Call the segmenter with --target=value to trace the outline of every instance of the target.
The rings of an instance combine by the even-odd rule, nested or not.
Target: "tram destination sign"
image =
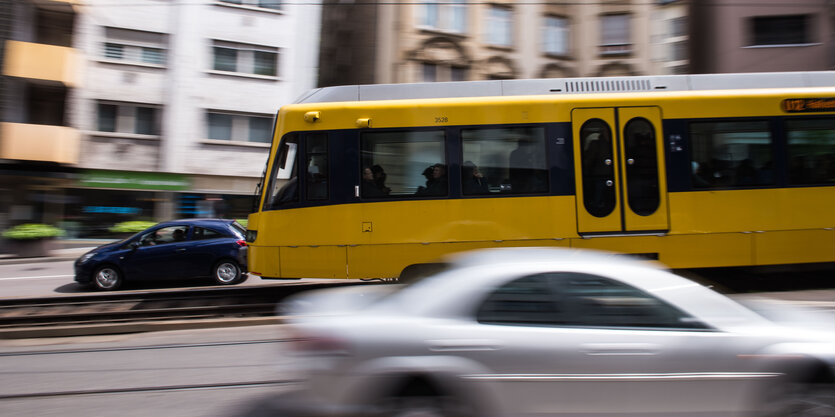
[[[799,98],[797,99],[786,99],[782,101],[781,106],[783,111],[790,113],[826,112],[835,111],[835,98]]]

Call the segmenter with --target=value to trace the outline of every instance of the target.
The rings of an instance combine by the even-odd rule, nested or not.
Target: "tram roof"
[[[307,103],[444,98],[569,94],[596,93],[720,90],[735,89],[827,87],[835,86],[835,71],[816,71],[812,72],[786,72],[752,73],[674,75],[612,77],[528,79],[445,82],[359,85],[324,87],[310,90],[294,103]]]

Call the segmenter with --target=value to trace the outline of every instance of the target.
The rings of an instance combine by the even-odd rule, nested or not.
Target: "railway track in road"
[[[290,283],[279,285],[213,288],[166,291],[156,291],[124,293],[107,293],[27,299],[0,299],[0,339],[27,337],[26,335],[82,335],[143,331],[172,321],[192,323],[194,328],[198,324],[213,320],[221,324],[223,319],[252,320],[274,317],[277,304],[284,298],[302,291],[356,283]],[[134,331],[128,325],[134,325]]]

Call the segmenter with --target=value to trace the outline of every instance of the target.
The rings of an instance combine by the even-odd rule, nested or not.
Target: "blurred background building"
[[[795,2],[780,0],[701,0],[692,2],[690,13],[692,26],[691,38],[693,45],[691,57],[693,73],[759,72],[770,71],[808,71],[832,69],[835,65],[835,2],[828,0],[814,0]]]
[[[538,2],[443,0],[364,2],[349,0],[128,0],[0,0],[0,229],[25,221],[61,225],[73,237],[97,237],[122,220],[210,216],[242,218],[252,209],[252,196],[266,162],[274,116],[279,107],[316,86],[406,82],[733,72],[824,70],[835,68],[835,1],[809,0],[798,3],[781,0],[585,0],[566,2]]]
[[[245,217],[251,210],[253,193],[262,174],[269,150],[274,116],[278,108],[316,85],[320,5],[300,0],[287,5],[277,0],[184,1],[133,0],[129,2],[102,0],[66,1],[2,0],[11,7],[3,7],[3,98],[0,152],[3,167],[0,227],[25,221],[60,224],[72,234],[94,238],[119,221],[135,219],[159,220],[181,217]]]
[[[337,0],[326,0],[323,7],[319,82],[322,86],[361,83],[387,83],[532,78],[606,76],[686,73],[688,68],[688,1],[598,1],[558,2],[520,2],[508,1],[474,2],[464,0],[407,2],[348,2]]]

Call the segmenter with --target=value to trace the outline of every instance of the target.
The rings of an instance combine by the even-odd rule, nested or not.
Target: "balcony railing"
[[[14,123],[0,123],[0,159],[20,160],[54,162],[64,164],[78,164],[80,145],[80,133],[77,129],[61,126]]]
[[[77,66],[78,57],[76,51],[72,48],[44,44],[7,40],[5,46],[6,51],[3,70],[4,75],[29,79],[47,80],[60,82],[69,87],[74,87],[78,85],[79,73]]]

